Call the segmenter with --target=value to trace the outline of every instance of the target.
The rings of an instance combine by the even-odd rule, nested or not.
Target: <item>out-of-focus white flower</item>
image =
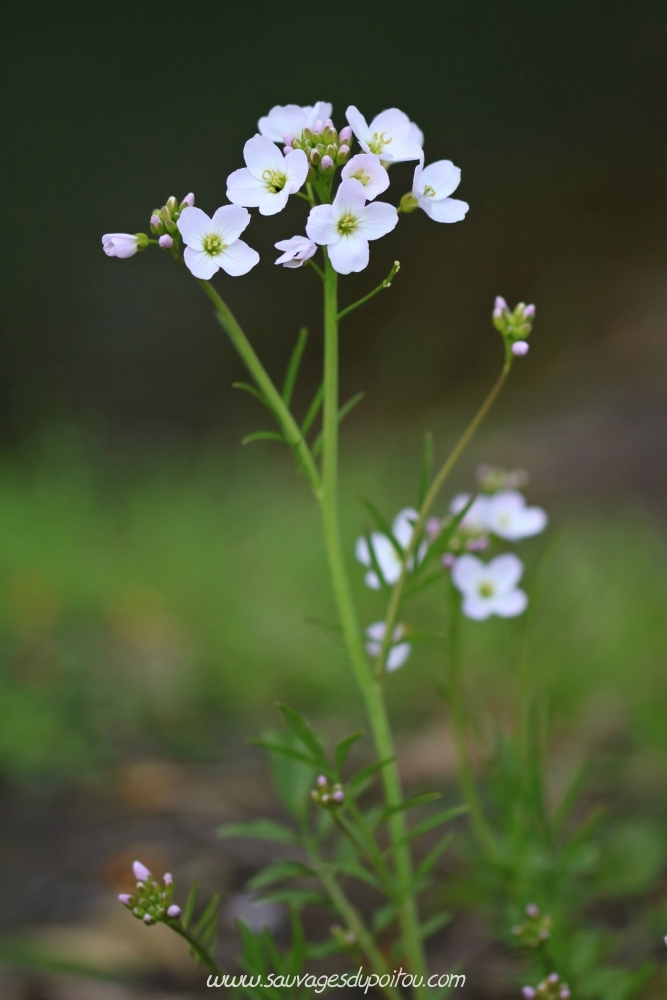
[[[285,158],[276,145],[267,136],[257,135],[245,143],[244,150],[245,168],[241,168],[231,173],[227,180],[227,195],[232,204],[248,207],[259,207],[260,214],[269,216],[278,213],[286,206],[289,195],[299,190],[305,182],[309,167],[307,158],[303,150],[295,150]]]
[[[331,117],[332,105],[326,102],[317,102],[315,106],[300,106],[296,105],[274,106],[266,117],[259,118],[258,127],[260,134],[269,138],[274,142],[281,142],[286,134],[300,140],[305,127],[312,128],[318,119],[323,121]]]
[[[286,267],[293,268],[297,268],[303,266],[307,260],[311,258],[317,251],[317,244],[303,236],[296,235],[288,240],[282,240],[273,245],[278,249],[284,251],[282,255],[275,261],[275,264],[281,264]]]
[[[452,571],[452,580],[463,596],[462,610],[466,617],[476,620],[484,620],[493,614],[503,617],[513,617],[523,613],[528,603],[527,595],[517,585],[523,573],[523,565],[516,555],[507,553],[485,563],[475,556],[465,554],[456,559]]]
[[[393,163],[418,159],[422,158],[423,133],[408,117],[405,113],[396,108],[387,109],[375,117],[369,126],[364,117],[354,105],[347,108],[346,117],[364,152],[376,155],[384,161]]]
[[[103,249],[106,254],[111,257],[128,258],[136,254],[138,250],[138,238],[136,235],[121,233],[106,234],[102,237]]]
[[[341,176],[343,180],[353,178],[358,180],[363,185],[367,201],[371,201],[388,188],[390,183],[389,174],[375,155],[363,153],[354,156],[343,168]]]
[[[367,205],[363,186],[357,179],[348,179],[340,184],[333,203],[329,205],[318,205],[311,209],[306,226],[307,236],[316,243],[327,246],[331,264],[338,273],[347,274],[363,270],[369,263],[369,240],[377,239],[391,231],[398,223],[398,215],[394,206],[381,202],[374,202]],[[291,162],[292,155],[285,162]]]
[[[259,254],[238,238],[250,221],[250,213],[244,208],[232,204],[217,209],[212,219],[199,208],[189,207],[183,210],[177,222],[178,227],[186,246],[184,254],[185,263],[195,277],[208,280],[221,268],[229,275],[238,276],[246,273],[259,262]]]
[[[474,500],[469,509],[460,522],[460,527],[465,530],[472,532],[483,532],[487,530],[488,526],[487,507],[488,509],[489,498],[484,496],[477,496]],[[457,494],[450,503],[449,509],[451,514],[455,516],[461,513],[471,500],[471,494]]]
[[[504,490],[486,499],[486,524],[489,531],[506,540],[513,541],[533,536],[543,531],[547,524],[548,518],[544,510],[536,506],[528,507],[524,496],[516,490]]]
[[[412,191],[420,206],[435,222],[452,223],[463,220],[469,208],[466,202],[448,197],[459,185],[461,178],[461,170],[448,160],[437,161],[424,169],[422,160],[415,169]]]
[[[398,581],[401,571],[402,557],[397,551],[389,537],[381,532],[374,532],[369,536],[374,556],[385,583],[392,585]],[[418,518],[418,512],[411,508],[406,508],[397,515],[392,526],[392,533],[401,548],[405,549],[410,543],[414,530],[414,525]],[[355,552],[357,560],[367,567],[373,567],[373,561],[366,537],[362,536],[356,541]],[[365,584],[372,589],[380,589],[381,581],[373,568],[365,576]],[[419,563],[423,560],[428,544],[424,542],[419,548],[417,555]],[[411,570],[415,560],[411,560],[408,566]]]
[[[394,630],[392,644],[387,655],[386,670],[392,672],[400,668],[409,658],[412,648],[410,643],[403,641],[405,630],[403,625],[398,624]],[[364,632],[367,637],[366,650],[370,656],[376,657],[380,654],[386,630],[386,623],[382,621],[371,624]]]

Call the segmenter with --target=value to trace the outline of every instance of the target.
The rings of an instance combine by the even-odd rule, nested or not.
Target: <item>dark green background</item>
[[[666,196],[667,7],[649,2],[501,2],[373,3],[216,3],[10,4],[2,33],[7,115],[2,137],[9,169],[4,188],[3,334],[0,343],[0,429],[10,443],[56,420],[137,435],[201,435],[253,419],[226,386],[242,372],[195,285],[155,250],[128,261],[107,260],[100,247],[103,232],[147,230],[150,210],[171,195],[194,189],[198,204],[210,212],[225,201],[225,176],[242,164],[242,146],[273,103],[332,101],[338,127],[350,102],[369,116],[397,104],[425,130],[427,159],[450,157],[464,170],[460,194],[472,205],[467,220],[455,226],[437,226],[418,212],[373,249],[369,271],[343,282],[343,298],[354,298],[384,275],[395,256],[405,265],[391,292],[347,322],[344,350],[345,390],[368,390],[365,419],[417,417],[488,376],[499,349],[487,322],[494,294],[538,302],[538,318],[530,369],[518,375],[516,386],[533,390],[532,408],[550,398],[556,410],[578,381],[616,391],[606,339],[613,318],[646,302],[645,276],[650,276],[652,296],[665,286]],[[254,218],[246,236],[263,253],[260,265],[247,278],[218,280],[271,368],[282,367],[297,327],[305,319],[316,330],[319,310],[315,276],[274,269],[272,243],[301,230],[304,207],[296,202],[275,219]],[[393,169],[393,201],[410,185],[411,165]],[[308,356],[309,382],[316,380],[320,351],[315,342]],[[646,404],[641,372],[638,405]]]

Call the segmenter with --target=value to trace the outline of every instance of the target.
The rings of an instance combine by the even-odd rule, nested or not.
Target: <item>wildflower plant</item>
[[[503,388],[517,359],[527,353],[536,307],[497,298],[490,319],[501,338],[500,372],[488,395],[443,464],[435,467],[432,441],[427,435],[414,502],[390,522],[370,500],[366,506],[372,522],[352,547],[341,536],[338,509],[339,426],[358,399],[339,400],[339,333],[346,316],[391,286],[400,268],[383,239],[420,207],[436,224],[463,222],[469,205],[451,196],[462,180],[460,169],[447,159],[425,166],[424,135],[405,113],[393,107],[369,120],[354,106],[347,109],[347,125],[335,127],[330,104],[276,106],[258,121],[258,133],[245,142],[242,165],[227,178],[227,203],[206,214],[189,194],[180,202],[173,197],[150,215],[149,233],[104,235],[103,250],[123,259],[155,246],[198,282],[253,380],[239,385],[265,408],[273,426],[250,433],[245,441],[270,440],[288,446],[319,508],[339,628],[364,706],[374,747],[374,760],[350,773],[348,755],[363,733],[350,734],[327,753],[316,733],[295,709],[281,705],[285,734],[255,741],[269,752],[277,786],[291,820],[289,826],[267,821],[229,825],[218,831],[222,837],[255,837],[281,845],[281,858],[251,879],[250,891],[290,907],[293,943],[281,952],[267,928],[259,936],[240,922],[243,968],[299,976],[307,962],[337,951],[368,967],[375,988],[391,1000],[444,996],[450,989],[429,972],[424,942],[448,922],[449,914],[435,907],[433,885],[439,861],[453,836],[436,832],[465,812],[472,831],[476,867],[493,900],[498,937],[526,953],[525,970],[537,985],[524,987],[523,996],[568,998],[584,974],[570,962],[571,880],[586,870],[588,838],[594,825],[564,836],[574,795],[550,813],[544,792],[543,749],[530,697],[519,705],[517,732],[496,750],[487,786],[481,788],[470,753],[471,729],[462,658],[462,619],[517,618],[529,607],[523,563],[515,548],[547,528],[547,514],[524,499],[525,473],[482,467],[475,492],[455,496],[438,509],[447,479]],[[223,296],[226,284],[253,269],[260,256],[244,239],[254,216],[280,214],[290,198],[305,202],[302,231],[278,240],[276,264],[304,274],[286,276],[288,281],[316,280],[323,290],[323,379],[305,413],[297,414],[291,400],[308,334],[299,334],[281,387],[269,374]],[[443,620],[429,638],[438,638],[444,692],[457,751],[462,803],[437,807],[438,791],[405,798],[387,706],[386,687],[396,669],[405,669],[418,635],[406,620],[409,601],[429,587],[442,592]],[[178,909],[170,875],[160,883],[137,863],[135,891],[120,898],[129,911],[146,925],[162,922],[186,939],[194,957],[214,975],[224,975],[214,955],[217,896],[196,919],[197,891]],[[355,302],[346,301],[344,277],[367,268],[372,253],[386,262],[387,277]],[[385,608],[377,621],[361,623],[352,596],[351,569],[357,570]],[[327,907],[334,921],[328,941],[306,941],[300,914],[305,906]],[[390,195],[393,163],[415,163],[412,189]],[[363,912],[355,902],[355,883],[372,892],[373,908]],[[281,995],[241,984],[233,995],[255,997]],[[392,974],[397,960],[407,969],[407,980]]]

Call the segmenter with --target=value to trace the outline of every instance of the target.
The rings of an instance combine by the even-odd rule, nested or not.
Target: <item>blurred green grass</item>
[[[230,735],[251,732],[275,718],[275,700],[284,700],[319,717],[344,717],[347,728],[362,721],[361,707],[345,657],[335,638],[306,619],[335,620],[316,508],[285,454],[264,445],[245,450],[210,447],[193,454],[173,451],[121,463],[76,447],[49,447],[27,460],[4,458],[0,464],[0,771],[12,781],[77,774],[128,754],[154,749],[187,757],[212,758]],[[547,688],[559,725],[573,731],[610,721],[640,748],[665,748],[667,697],[667,547],[662,529],[640,507],[603,508],[589,500],[585,505],[562,504],[551,513],[549,533],[522,545],[532,606],[526,621],[468,623],[464,634],[470,685],[499,706],[510,700],[521,655],[526,673]],[[371,526],[358,495],[372,496],[389,517],[415,500],[417,464],[400,442],[386,450],[381,442],[361,441],[345,459],[343,523],[363,624],[382,618],[383,599],[363,587],[363,571],[352,559],[354,537]],[[444,649],[436,642],[417,645],[407,666],[388,680],[389,701],[400,728],[416,730],[442,712],[433,690],[443,671]],[[444,627],[443,599],[434,591],[408,607],[407,620],[417,627]]]

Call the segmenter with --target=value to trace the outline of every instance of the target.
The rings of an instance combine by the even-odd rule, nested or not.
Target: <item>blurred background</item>
[[[508,391],[452,478],[451,491],[471,488],[479,461],[530,471],[529,497],[551,513],[548,535],[523,547],[534,599],[527,633],[531,660],[554,709],[554,783],[586,755],[594,762],[595,786],[616,817],[634,916],[666,898],[667,658],[667,170],[667,9],[648,0],[385,2],[324,6],[116,1],[113,5],[7,3],[3,36],[5,205],[0,386],[0,982],[8,1000],[113,1000],[199,996],[202,981],[158,930],[144,935],[114,901],[133,857],[224,888],[226,920],[249,905],[241,886],[262,859],[256,845],[215,840],[218,822],[278,812],[262,758],[244,740],[276,722],[275,700],[293,703],[332,736],[357,728],[362,716],[346,660],[312,620],[334,618],[316,512],[303,482],[277,444],[240,445],[241,437],[266,425],[263,411],[231,385],[246,375],[195,283],[155,249],[124,262],[103,256],[102,233],[148,231],[151,209],[190,191],[209,214],[225,201],[225,177],[242,164],[242,146],[272,105],[332,100],[338,128],[352,102],[368,117],[397,105],[424,129],[427,162],[449,157],[464,171],[459,195],[472,206],[464,223],[439,227],[418,211],[372,249],[369,269],[342,282],[342,302],[353,301],[384,278],[395,258],[403,265],[391,288],[344,322],[342,394],[367,393],[342,430],[343,525],[352,561],[354,538],[370,525],[359,496],[371,496],[388,516],[415,502],[423,430],[434,431],[437,456],[444,456],[497,374],[502,348],[489,320],[495,294],[538,305],[529,358],[516,365]],[[246,236],[263,258],[251,275],[217,282],[274,377],[281,378],[300,324],[311,332],[294,408],[303,413],[320,379],[321,355],[318,283],[312,272],[275,269],[273,243],[301,230],[305,210],[294,198],[284,214],[251,222]],[[440,649],[423,645],[391,683],[389,693],[409,786],[453,781],[446,717],[432,690],[442,668]],[[469,667],[496,714],[505,711],[518,624],[492,621],[465,630]],[[473,996],[505,996],[482,934],[456,924],[435,943],[478,964]],[[364,587],[359,566],[352,571],[364,621],[380,618],[381,602]],[[413,166],[392,167],[391,201],[410,188]],[[437,603],[414,609],[415,622],[433,621]]]

